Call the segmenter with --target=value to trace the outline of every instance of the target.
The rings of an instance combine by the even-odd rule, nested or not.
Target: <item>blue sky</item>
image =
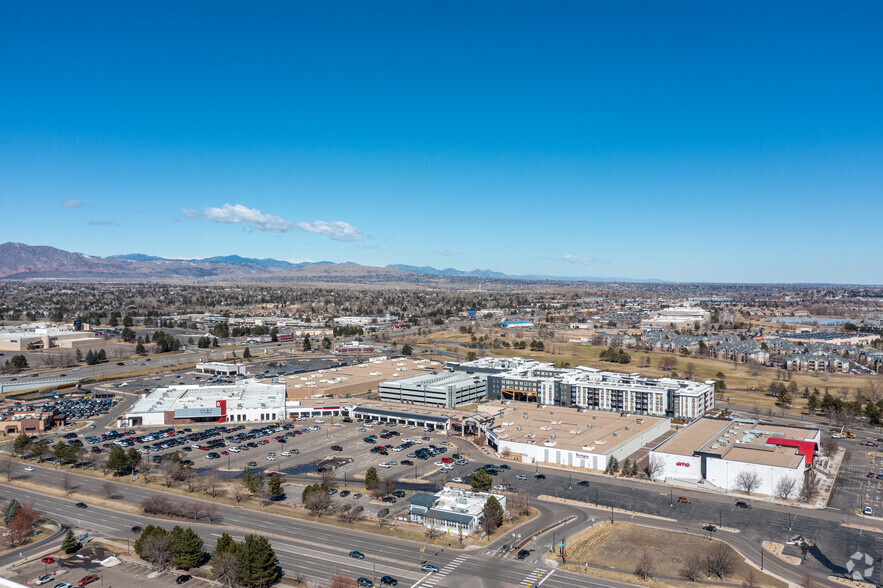
[[[134,252],[185,258],[232,254],[283,259],[398,263],[554,275],[653,278],[682,281],[883,283],[883,262],[877,244],[883,195],[883,2],[477,2],[213,3],[23,2],[0,8],[0,194],[4,212],[0,241],[17,241],[100,255]]]

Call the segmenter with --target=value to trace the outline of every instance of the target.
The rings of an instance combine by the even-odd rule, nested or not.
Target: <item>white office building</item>
[[[505,511],[507,498],[503,495],[446,487],[434,495],[426,494],[418,494],[408,500],[411,504],[409,512],[411,521],[423,524],[427,528],[432,528],[443,533],[466,536],[471,533],[479,530],[483,521],[483,509],[489,497],[494,496]]]

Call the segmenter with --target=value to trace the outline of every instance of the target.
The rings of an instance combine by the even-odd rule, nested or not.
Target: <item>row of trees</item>
[[[614,349],[613,347],[609,347],[605,350],[601,351],[599,358],[603,361],[607,361],[615,363],[627,364],[631,361],[631,357],[624,349]]]
[[[205,542],[190,528],[183,528],[176,525],[170,532],[159,526],[148,525],[134,544],[134,549],[137,555],[160,570],[164,570],[171,565],[176,568],[186,570],[200,566],[206,559],[207,555],[203,548]]]
[[[41,440],[35,442],[29,435],[22,433],[15,438],[12,448],[14,454],[22,457],[27,456],[38,459],[42,462],[45,457],[50,455],[55,461],[65,463],[76,463],[80,461],[86,452],[82,446],[77,444],[69,444],[63,441],[59,441],[55,445],[50,446],[47,441]]]
[[[220,520],[219,510],[216,504],[197,501],[195,502],[174,502],[162,495],[157,494],[149,497],[142,501],[141,506],[143,510],[146,514],[183,518],[194,520],[206,519],[210,522],[216,522]]]

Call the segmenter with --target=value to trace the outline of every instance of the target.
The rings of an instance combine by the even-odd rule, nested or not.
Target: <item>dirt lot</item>
[[[654,577],[642,584],[658,586],[690,586],[691,582],[681,579],[681,570],[689,559],[706,554],[711,544],[706,537],[681,533],[674,538],[672,532],[625,523],[608,524],[603,522],[568,540],[568,569],[641,584],[634,572],[636,562],[640,560],[645,550],[653,560]],[[739,583],[747,577],[752,568],[735,553],[736,563],[731,574],[725,576],[724,581],[720,582],[713,576],[709,583]],[[784,583],[755,570],[758,586],[784,588]],[[584,562],[602,565],[619,571],[613,572],[577,565]]]

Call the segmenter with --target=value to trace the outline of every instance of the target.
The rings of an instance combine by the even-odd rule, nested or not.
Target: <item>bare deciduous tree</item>
[[[324,485],[331,487],[335,476],[334,471],[328,468],[326,470],[320,473],[320,479]]]
[[[222,481],[217,475],[213,473],[204,478],[204,484],[206,490],[210,496],[215,497],[222,495],[224,492]]]
[[[357,584],[356,581],[340,573],[339,573],[332,579],[331,588],[357,588]]]
[[[680,575],[686,579],[692,581],[696,581],[700,576],[704,569],[704,562],[700,556],[695,556],[686,560],[680,570]]]
[[[742,588],[760,588],[760,584],[756,573],[753,568],[749,568],[748,576],[743,580],[742,584]]]
[[[73,492],[74,488],[72,477],[68,474],[64,474],[62,478],[62,487],[65,491],[65,495],[68,496]]]
[[[246,497],[250,494],[247,485],[241,480],[237,480],[232,487],[232,492],[235,502],[238,503],[242,501]]]
[[[635,570],[635,574],[643,580],[646,580],[654,574],[655,570],[654,562],[649,553],[645,550],[637,562]]]
[[[312,514],[318,517],[320,517],[330,509],[332,502],[331,496],[324,492],[312,492],[307,495],[307,499],[304,504],[305,508]]]
[[[147,561],[160,570],[165,570],[171,560],[171,550],[170,541],[168,535],[154,535],[145,539],[141,546],[142,554],[142,558]]]
[[[649,455],[643,459],[643,470],[649,479],[656,479],[663,473],[664,467],[664,463],[662,459],[655,455]]]
[[[804,482],[798,495],[799,501],[807,503],[815,499],[817,493],[819,488],[820,482],[816,473],[810,470],[805,475]]]
[[[6,475],[8,483],[11,480],[12,474],[15,468],[16,462],[12,458],[8,457],[0,458],[0,470]]]
[[[785,476],[778,481],[775,488],[776,496],[783,499],[789,499],[796,486],[796,480],[789,476]]]
[[[735,481],[737,489],[748,494],[752,494],[754,490],[756,490],[760,483],[760,477],[756,472],[748,470],[744,470],[737,475]]]
[[[721,542],[715,542],[706,554],[705,563],[705,570],[708,575],[716,575],[721,580],[733,571],[735,564],[735,557],[731,548],[727,545]]]

